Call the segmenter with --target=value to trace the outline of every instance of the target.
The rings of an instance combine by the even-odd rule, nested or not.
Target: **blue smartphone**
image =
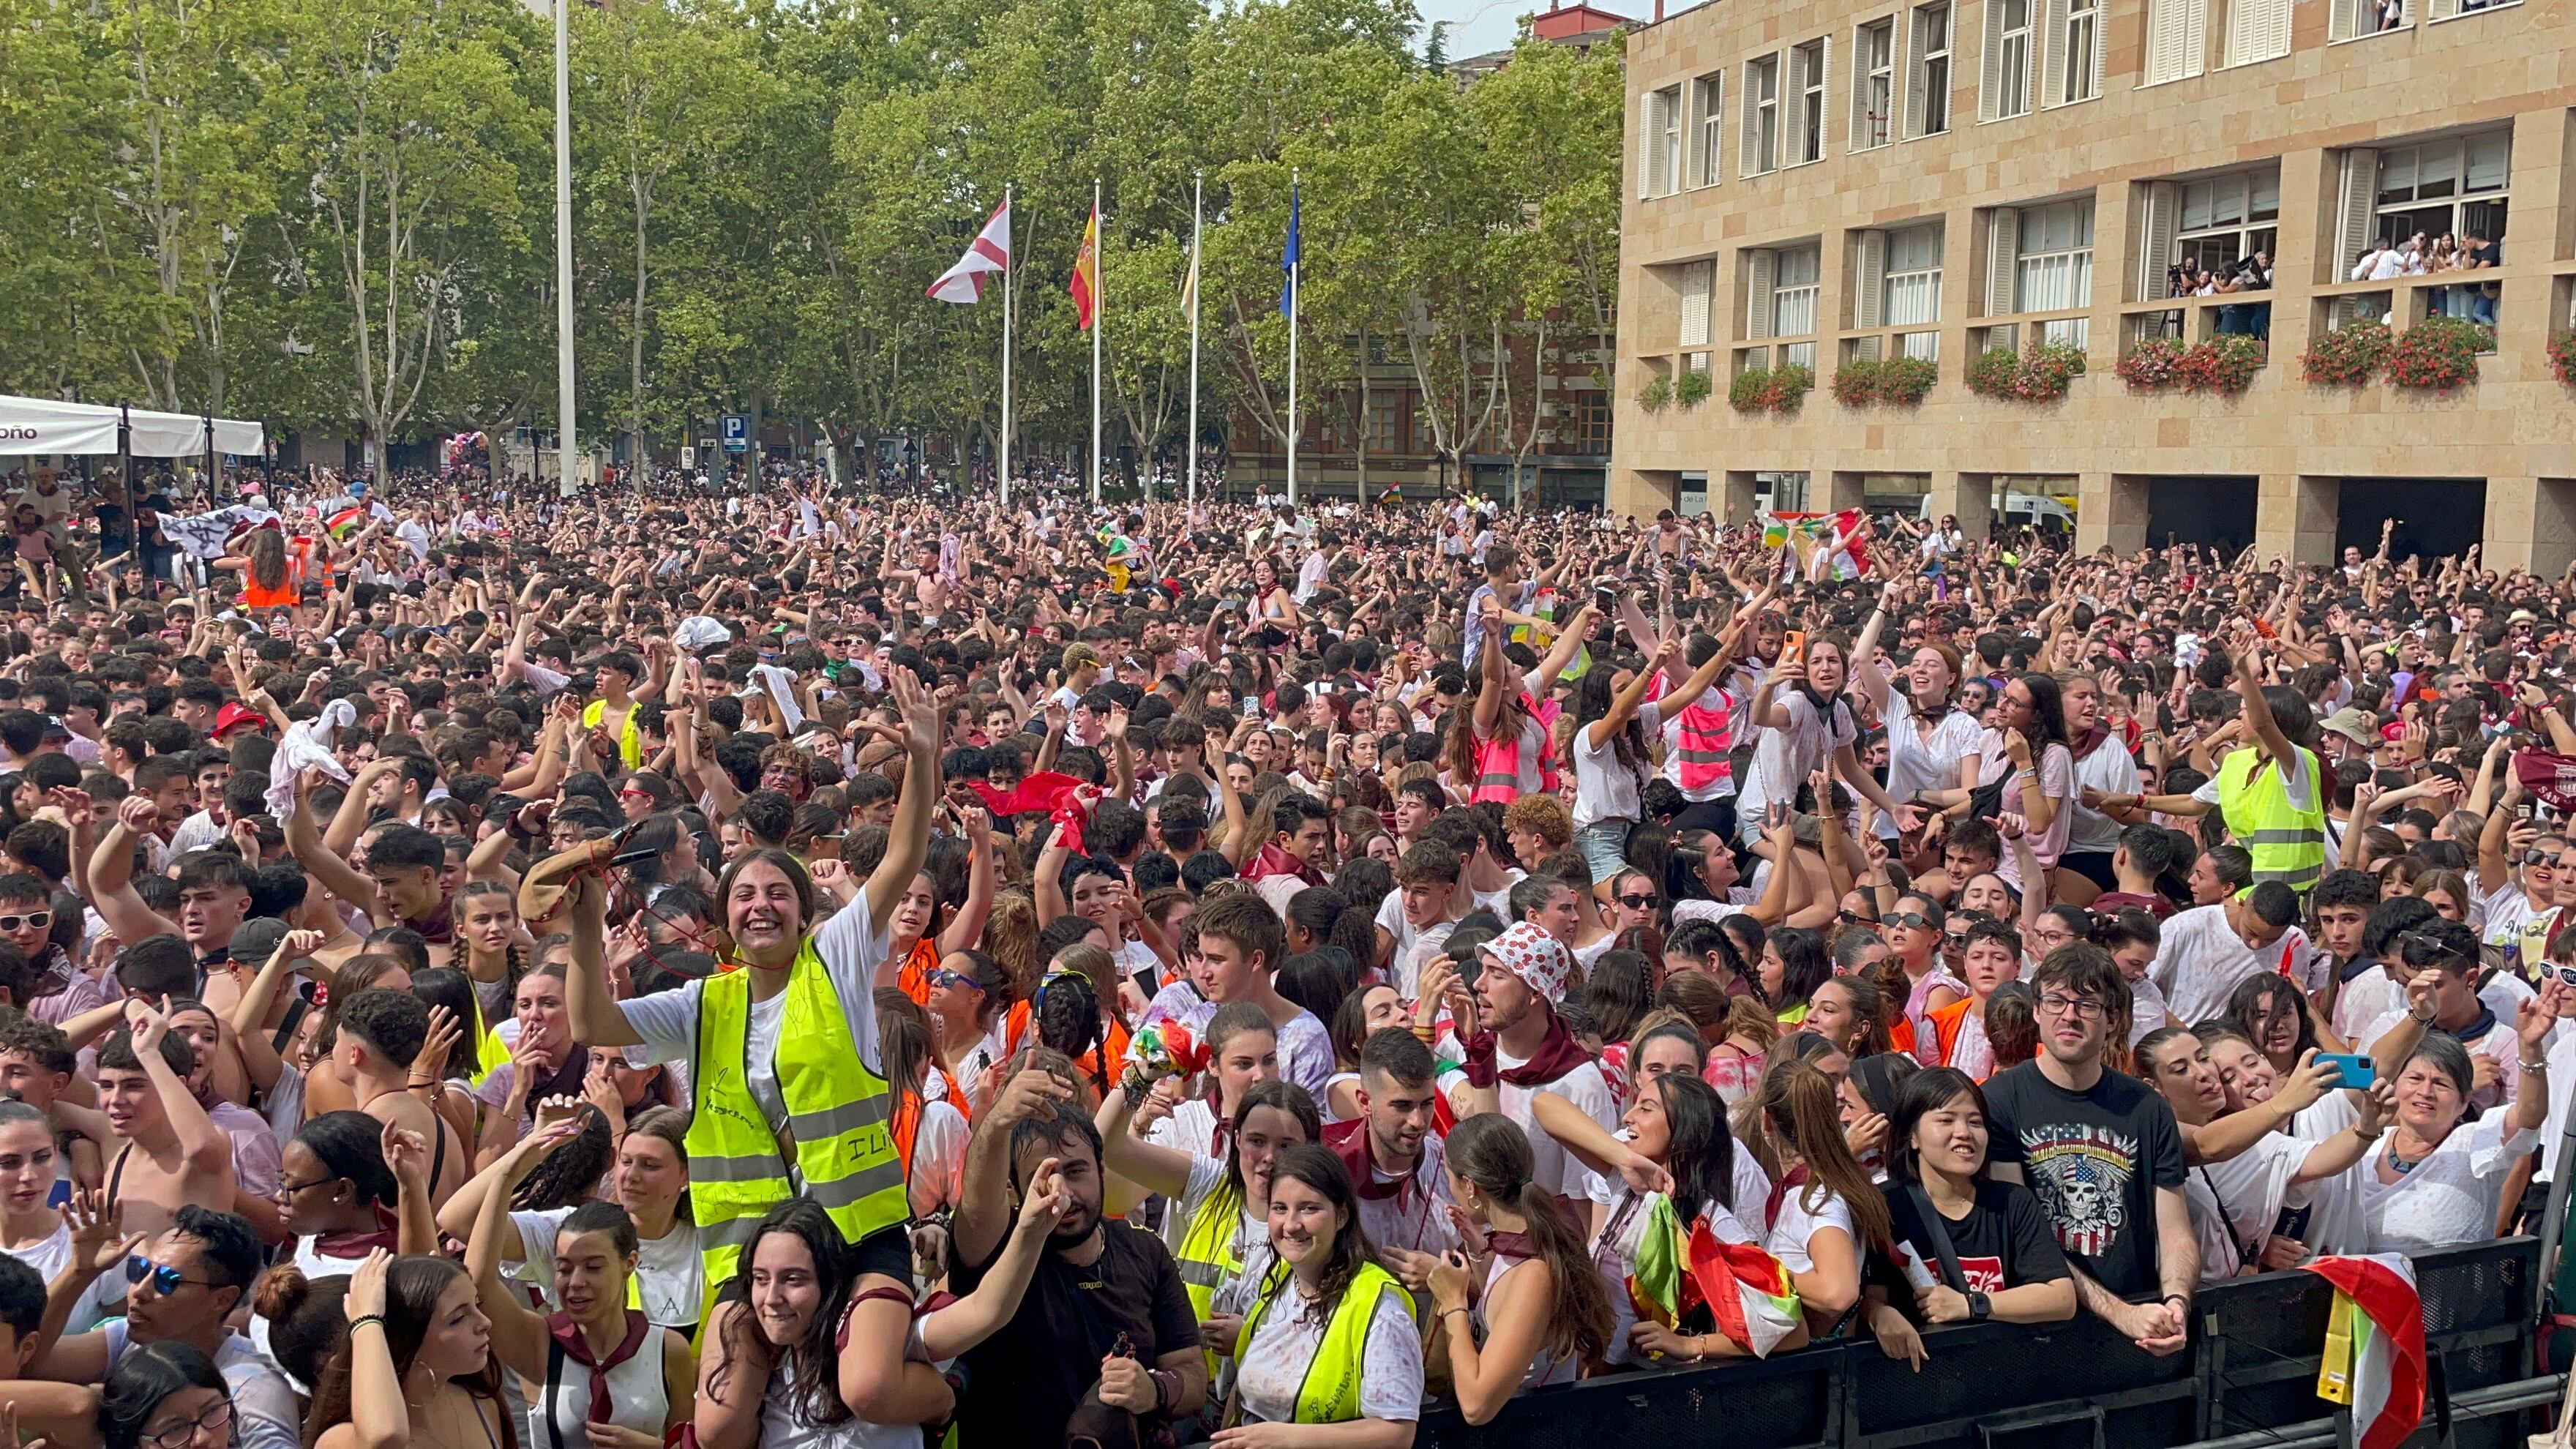
[[[2339,1088],[2366,1090],[2374,1084],[2375,1064],[2372,1057],[2362,1054],[2320,1054],[2314,1059],[2317,1065],[2335,1067],[2339,1073],[2334,1085]]]

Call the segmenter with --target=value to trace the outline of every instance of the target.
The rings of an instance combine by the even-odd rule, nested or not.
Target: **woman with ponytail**
[[[1614,1319],[1603,1286],[1579,1234],[1550,1192],[1533,1180],[1534,1163],[1528,1136],[1520,1125],[1501,1113],[1484,1113],[1464,1119],[1445,1139],[1446,1168],[1462,1237],[1483,1264],[1479,1304],[1470,1310],[1471,1257],[1454,1249],[1431,1271],[1429,1287],[1448,1338],[1449,1362],[1461,1411],[1470,1424],[1490,1423],[1520,1389],[1574,1381],[1583,1364],[1599,1358],[1610,1346]]]
[[[1069,1056],[1092,1086],[1095,1100],[1106,1095],[1111,1083],[1107,1065],[1128,1056],[1129,1031],[1116,1012],[1115,958],[1093,940],[1081,940],[1056,952],[1033,1002],[1032,1019],[1040,1044]]]
[[[890,1124],[899,1160],[905,1163],[910,1204],[915,1219],[928,1218],[958,1202],[969,1126],[958,1102],[959,1094],[938,1066],[931,1048],[932,1032],[927,1014],[897,987],[879,987],[876,996],[883,1071],[894,1098]]]
[[[1761,1207],[1762,1244],[1790,1270],[1813,1332],[1831,1337],[1860,1300],[1862,1259],[1865,1247],[1891,1251],[1891,1232],[1886,1203],[1854,1156],[1844,1134],[1841,1099],[1836,1083],[1812,1062],[1794,1054],[1779,1058],[1764,1076],[1757,1094],[1759,1125],[1780,1168]]]

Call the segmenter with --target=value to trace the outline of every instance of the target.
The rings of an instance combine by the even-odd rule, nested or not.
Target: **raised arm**
[[[127,946],[157,934],[181,935],[175,923],[151,910],[131,887],[134,845],[157,821],[157,812],[149,799],[130,795],[118,804],[115,817],[101,838],[88,867],[93,902],[113,934]]]
[[[508,1215],[512,1194],[554,1148],[582,1131],[582,1119],[576,1114],[518,1143],[488,1175],[496,1178],[474,1217],[465,1260],[483,1311],[490,1321],[492,1351],[498,1359],[531,1383],[544,1381],[550,1336],[545,1318],[529,1310],[523,1295],[506,1283],[500,1271],[504,1239],[514,1242],[519,1238]]]
[[[886,922],[926,860],[932,804],[941,795],[937,747],[940,726],[938,706],[910,669],[892,668],[889,682],[909,736],[908,767],[882,859],[864,886],[870,922]]]
[[[372,920],[379,904],[375,881],[351,868],[343,855],[327,848],[313,822],[310,805],[310,771],[299,773],[293,785],[294,802],[284,822],[288,851],[334,896],[356,908]],[[358,798],[359,786],[352,785],[351,798]]]
[[[131,1014],[134,1051],[163,1104],[165,1113],[192,1172],[230,1174],[232,1166],[231,1138],[213,1124],[205,1108],[160,1053],[159,1045],[170,1029],[171,1006],[166,996],[158,1008],[132,1002]]]

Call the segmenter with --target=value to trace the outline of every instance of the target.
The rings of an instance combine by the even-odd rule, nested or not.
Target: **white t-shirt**
[[[1523,1128],[1531,1143],[1533,1158],[1532,1181],[1554,1196],[1579,1197],[1585,1193],[1589,1171],[1535,1121],[1530,1100],[1541,1092],[1566,1098],[1607,1131],[1618,1127],[1619,1106],[1597,1062],[1586,1061],[1560,1078],[1533,1088],[1503,1081],[1498,1084],[1500,1110]],[[1463,1061],[1465,1053],[1454,1035],[1446,1035],[1435,1054],[1445,1061]],[[1443,1073],[1438,1088],[1447,1096],[1467,1080],[1462,1069]],[[1527,1062],[1497,1047],[1495,1061],[1498,1072],[1520,1067]]]
[[[2307,944],[2295,925],[2259,953],[2248,948],[2228,920],[2224,902],[2180,911],[2163,924],[2158,952],[2149,969],[2149,977],[2163,993],[2174,1015],[2188,1024],[2224,1014],[2230,994],[2241,981],[2275,968],[2286,948],[2292,961],[2304,959]]]
[[[2306,1221],[2298,1222],[2294,1205],[2290,1235],[2318,1254],[2348,1254],[2369,1251],[2369,1227],[2363,1211],[2362,1174],[2370,1169],[2367,1153],[2363,1160],[2336,1176],[2307,1184]],[[2347,1091],[2331,1091],[2294,1117],[2287,1131],[2291,1137],[2310,1145],[2323,1142],[2358,1121],[2358,1111]]]
[[[2472,1057],[2484,1056],[2494,1065],[2493,1082],[2470,1095],[2470,1104],[2490,1113],[2513,1100],[2520,1083],[2520,1042],[2507,1009],[2478,1039],[2460,1043]],[[2354,1044],[2356,1051],[2366,1051],[2403,1022],[2408,1014],[2403,1004],[2375,1019]]]
[[[2184,1192],[2201,1256],[2201,1282],[2215,1282],[2238,1276],[2241,1266],[2260,1266],[2260,1258],[2283,1208],[2305,1206],[2309,1195],[2304,1187],[2292,1187],[2292,1178],[2315,1144],[2274,1132],[2229,1160],[2188,1168]]]
[[[1809,1245],[1815,1233],[1828,1228],[1840,1228],[1852,1242],[1857,1273],[1861,1244],[1848,1203],[1829,1188],[1812,1182],[1791,1188],[1780,1195],[1779,1207],[1764,1236],[1762,1245],[1793,1273],[1813,1272],[1815,1268]],[[1812,1193],[1815,1206],[1807,1205]]]
[[[1622,763],[1617,753],[1616,735],[1605,731],[1598,747],[1589,746],[1590,725],[1578,726],[1572,748],[1577,789],[1572,821],[1578,829],[1607,819],[1633,823],[1642,819],[1640,772]],[[1661,712],[1656,703],[1650,702],[1638,706],[1639,727],[1650,737],[1661,729]]]
[[[2383,963],[2374,963],[2340,985],[2330,1023],[2338,1036],[2354,1045],[2356,1050],[2367,1051],[2375,1038],[2368,1037],[2366,1029],[2392,1011],[2404,1010],[2406,999],[2403,986]]]
[[[50,1236],[23,1247],[6,1249],[7,1254],[35,1270],[40,1279],[50,1283],[70,1261],[71,1251],[70,1230],[68,1224],[58,1224]]]
[[[1312,1013],[1300,1009],[1284,1027],[1276,1029],[1276,1048],[1281,1077],[1304,1088],[1319,1104],[1326,1098],[1327,1084],[1339,1064],[1328,1031]],[[1186,983],[1177,982],[1156,994],[1139,1022],[1139,1028],[1167,1019],[1179,1021],[1197,1039],[1203,1039],[1206,1026],[1220,1007],[1218,1002],[1198,997]]]
[[[1885,713],[1889,743],[1888,795],[1901,803],[1919,791],[1955,789],[1959,782],[1961,761],[1975,749],[1982,732],[1974,716],[1965,710],[1950,709],[1926,732],[1911,701],[1902,686],[1890,688]],[[1877,833],[1891,839],[1896,833],[1893,821],[1880,817]]]
[[[1389,892],[1382,901],[1373,923],[1388,933],[1395,942],[1391,962],[1395,985],[1403,999],[1414,1000],[1421,967],[1429,955],[1441,949],[1455,927],[1455,921],[1441,921],[1427,928],[1415,928],[1404,915],[1402,890]]]
[[[2373,1251],[2426,1252],[2492,1239],[2504,1182],[2512,1163],[2536,1144],[2538,1134],[2528,1129],[2507,1130],[2508,1112],[2490,1112],[2476,1122],[2458,1124],[2433,1153],[2394,1183],[2381,1182],[2376,1160],[2387,1150],[2384,1139],[2364,1165],[2364,1200]]]
[[[1740,830],[1758,830],[1769,801],[1793,799],[1802,783],[1840,749],[1857,739],[1857,724],[1848,705],[1836,699],[1830,726],[1802,691],[1785,687],[1774,692],[1773,703],[1788,719],[1784,727],[1762,729],[1752,764],[1740,786],[1737,818]]]
[[[1642,1364],[1644,1360],[1629,1344],[1629,1330],[1635,1320],[1634,1307],[1626,1286],[1655,1195],[1634,1198],[1623,1180],[1588,1173],[1587,1194],[1596,1205],[1597,1228],[1591,1245],[1594,1263],[1603,1278],[1615,1320],[1605,1360],[1614,1364]],[[1771,1183],[1751,1152],[1739,1150],[1733,1154],[1732,1191],[1741,1218],[1721,1204],[1705,1204],[1704,1211],[1714,1235],[1723,1243],[1757,1243],[1761,1237],[1748,1224],[1758,1221]],[[1630,1135],[1624,1128],[1616,1135],[1625,1143]]]
[[[886,936],[870,920],[864,891],[816,930],[813,944],[829,976],[865,1068],[881,1076],[879,1033],[874,1019],[873,980],[876,966],[886,958]],[[695,1056],[704,981],[692,981],[679,988],[630,999],[619,1005],[630,1028],[643,1038],[642,1044],[625,1049],[630,1067],[689,1061]],[[775,1063],[787,994],[783,991],[765,1001],[750,1002],[745,1078],[748,1090],[774,1126],[784,1124],[786,1108],[778,1086]]]
[[[2073,821],[2065,850],[2075,853],[2105,853],[2116,849],[2123,827],[2115,820],[2082,804],[2082,790],[2089,788],[2107,795],[2135,794],[2141,785],[2134,758],[2116,733],[2109,735],[2088,754],[2076,762],[2077,795],[2072,803]]]

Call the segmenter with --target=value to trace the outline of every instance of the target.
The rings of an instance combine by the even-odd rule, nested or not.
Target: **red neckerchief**
[[[2110,731],[2107,724],[2097,722],[2096,724],[2069,742],[2073,757],[2080,762],[2109,737]]]
[[[1311,886],[1324,885],[1324,880],[1311,864],[1272,841],[1263,844],[1241,872],[1242,879],[1254,882],[1283,875],[1295,877]]]
[[[1484,1089],[1500,1082],[1526,1087],[1538,1087],[1554,1081],[1593,1060],[1550,1006],[1550,1026],[1546,1036],[1533,1056],[1520,1067],[1498,1069],[1498,1034],[1485,1030],[1465,1044],[1465,1072],[1470,1085]]]
[[[455,932],[451,903],[443,899],[440,904],[419,921],[403,923],[409,928],[419,932],[428,944],[453,944]]]
[[[625,1335],[604,1361],[595,1357],[585,1336],[567,1312],[557,1311],[546,1318],[549,1334],[567,1358],[590,1369],[589,1403],[584,1422],[611,1423],[616,1407],[609,1388],[609,1377],[614,1368],[637,1355],[652,1329],[643,1311],[628,1308],[624,1314]]]
[[[1494,1257],[1511,1262],[1527,1261],[1538,1257],[1529,1233],[1496,1230],[1488,1233],[1489,1250]]]
[[[1408,1189],[1417,1187],[1429,1155],[1426,1150],[1417,1160],[1414,1172],[1393,1181],[1380,1181],[1374,1167],[1367,1120],[1365,1116],[1327,1125],[1323,1132],[1323,1144],[1340,1158],[1350,1175],[1356,1197],[1369,1201],[1401,1200]]]
[[[316,1234],[311,1242],[316,1255],[337,1259],[362,1259],[379,1247],[389,1253],[398,1253],[398,1218],[379,1203],[371,1203],[370,1208],[376,1227],[372,1230],[354,1230]]]

